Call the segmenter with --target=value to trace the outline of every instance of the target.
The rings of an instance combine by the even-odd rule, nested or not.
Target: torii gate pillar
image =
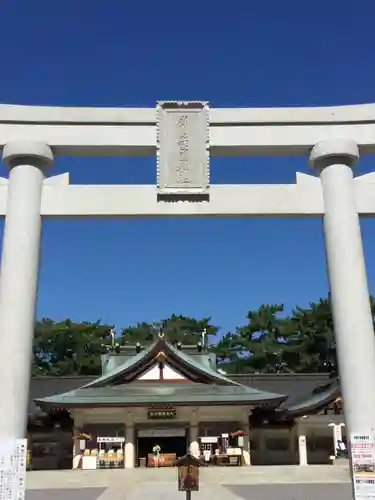
[[[336,139],[318,143],[311,151],[310,164],[318,170],[321,179],[325,211],[323,221],[333,317],[341,388],[345,406],[345,417],[348,429],[348,436],[352,433],[361,434],[365,433],[372,434],[375,430],[375,391],[369,390],[369,386],[375,379],[375,339],[363,250],[360,223],[355,198],[352,166],[359,160],[359,151],[356,143],[350,140]]]
[[[15,439],[24,438],[26,429],[28,410],[29,390],[32,356],[39,263],[42,218],[40,212],[45,167],[53,163],[53,154],[49,145],[37,142],[22,141],[7,144],[3,151],[3,162],[10,168],[7,208],[3,240],[0,285],[0,351],[2,355],[2,377],[1,396],[5,406],[0,415],[0,438]]]

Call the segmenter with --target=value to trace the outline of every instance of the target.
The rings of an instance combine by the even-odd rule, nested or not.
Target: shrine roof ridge
[[[60,394],[35,399],[35,403],[42,407],[50,407],[92,405],[102,406],[113,405],[142,405],[146,403],[190,404],[196,402],[202,404],[212,404],[217,403],[228,404],[241,402],[249,404],[255,401],[261,404],[277,406],[287,399],[287,395],[275,393],[271,391],[262,391],[239,383],[214,369],[199,362],[167,341],[163,336],[158,336],[150,346],[125,361],[108,373],[76,389]],[[194,378],[190,379],[188,374],[183,384],[164,380],[161,384],[143,382],[139,384],[132,382],[142,373],[149,369],[155,361],[176,364],[180,367],[182,373],[189,373]]]
[[[242,384],[231,379],[217,371],[214,370],[198,362],[191,356],[179,349],[169,342],[163,337],[157,337],[154,342],[147,346],[138,353],[131,357],[130,357],[120,365],[110,372],[101,376],[85,385],[82,388],[98,387],[109,383],[142,362],[146,357],[155,354],[160,350],[171,354],[182,361],[184,364],[189,365],[199,372],[200,372],[213,379],[225,384],[242,387]]]

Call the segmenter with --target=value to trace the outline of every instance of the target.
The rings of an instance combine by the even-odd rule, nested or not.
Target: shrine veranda
[[[0,367],[3,400],[7,402],[7,410],[0,415],[0,435],[17,439],[23,439],[27,423],[30,364],[35,315],[42,220],[46,217],[238,217],[322,217],[342,394],[345,404],[345,419],[347,434],[373,434],[375,427],[375,391],[368,391],[366,380],[375,380],[375,343],[359,218],[375,214],[375,173],[354,178],[353,173],[360,154],[375,153],[375,104],[318,108],[212,109],[206,101],[162,101],[153,108],[62,108],[0,105],[0,141],[3,163],[9,167],[9,178],[0,181],[0,215],[5,217],[0,286],[0,349],[7,353]],[[141,377],[157,366],[172,370],[186,392],[187,399],[178,403],[182,421],[188,424],[187,448],[196,442],[199,425],[212,421],[233,422],[233,414],[247,436],[242,446],[247,466],[251,463],[249,417],[260,404],[252,387],[237,387],[242,396],[235,401],[236,385],[218,372],[214,363],[207,374],[202,363],[197,367],[191,353],[179,352],[165,340],[157,339],[141,362],[141,352],[87,386],[76,389],[83,399],[94,389],[112,390],[112,377],[118,390],[130,382],[129,376]],[[59,155],[156,156],[157,185],[99,185],[77,186],[69,184],[69,173],[53,176],[53,160]],[[289,185],[210,185],[210,156],[282,155],[289,156],[305,156],[311,167],[311,175],[296,173],[296,183]],[[135,432],[146,416],[143,410],[150,404],[147,395],[140,405],[125,399],[129,385],[120,399],[107,404],[99,397],[109,397],[107,393],[97,393],[83,411],[84,402],[62,393],[52,405],[68,406],[72,416],[81,424],[120,419],[124,429],[124,467],[135,467]],[[209,385],[212,392],[224,399],[218,407],[197,392],[192,400],[188,389],[191,382]],[[299,421],[297,437],[300,464],[307,464],[305,420]],[[272,394],[272,409],[282,404],[283,394]],[[157,384],[170,395],[165,384],[177,382],[158,378]],[[160,388],[157,404],[164,404],[164,397]],[[334,422],[334,431],[340,432],[343,423]],[[232,404],[230,417],[226,408],[229,400]],[[140,397],[134,388],[134,400]]]

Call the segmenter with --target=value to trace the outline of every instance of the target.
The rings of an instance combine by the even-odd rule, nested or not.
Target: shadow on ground
[[[97,500],[102,493],[107,489],[105,488],[95,488],[85,487],[87,488],[61,489],[30,490],[26,494],[26,500]]]
[[[351,484],[333,483],[331,484],[285,484],[263,485],[226,485],[222,486],[240,499],[250,500],[352,500]]]

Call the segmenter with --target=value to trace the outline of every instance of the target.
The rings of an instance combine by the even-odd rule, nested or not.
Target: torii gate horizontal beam
[[[312,108],[252,108],[210,109],[210,152],[211,156],[285,155],[289,156],[307,154],[316,143],[333,137],[353,140],[359,145],[362,154],[375,153],[375,104]],[[77,108],[0,105],[0,149],[7,143],[21,139],[42,141],[50,145],[58,155],[90,155],[105,156],[116,155],[143,156],[156,155],[156,110],[152,108]]]
[[[69,185],[69,173],[47,179],[44,183],[41,207],[42,216],[51,218],[90,217],[122,218],[167,217],[269,217],[321,217],[324,213],[323,199],[320,179],[309,175],[297,173],[297,184],[286,185],[212,185],[209,189],[209,201],[158,201],[156,185]],[[375,172],[354,179],[358,213],[362,216],[375,216]],[[7,179],[0,179],[0,218],[6,215]]]

